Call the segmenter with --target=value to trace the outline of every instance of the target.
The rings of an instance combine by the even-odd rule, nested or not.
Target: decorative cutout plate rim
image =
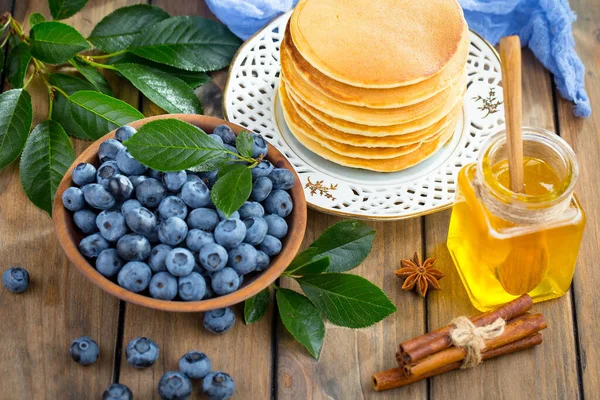
[[[488,42],[472,31],[467,68],[467,91],[460,124],[452,140],[427,160],[406,170],[394,173],[380,173],[338,166],[314,154],[297,142],[287,127],[282,115],[277,93],[280,69],[279,58],[279,44],[291,11],[275,19],[242,45],[232,60],[223,95],[223,111],[226,119],[263,135],[269,143],[280,150],[295,168],[305,190],[308,205],[312,208],[325,213],[346,217],[369,220],[397,220],[417,217],[448,209],[453,205],[457,174],[463,166],[476,160],[479,150],[488,137],[504,128],[500,61],[498,53]]]

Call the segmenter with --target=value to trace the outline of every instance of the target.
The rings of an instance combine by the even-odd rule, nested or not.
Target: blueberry
[[[273,189],[278,190],[288,190],[292,188],[295,182],[295,177],[293,173],[287,169],[283,168],[275,168],[269,175],[269,177],[273,183]]]
[[[149,178],[139,184],[135,190],[136,197],[143,205],[149,208],[153,208],[157,207],[160,203],[166,196],[166,189],[157,179]]]
[[[211,279],[212,288],[214,292],[218,295],[225,295],[233,292],[237,290],[239,286],[239,278],[237,272],[231,268],[225,267],[214,274]]]
[[[105,249],[109,248],[109,243],[100,233],[95,233],[82,239],[79,244],[79,250],[84,256],[89,258],[96,257]]]
[[[198,351],[189,351],[180,359],[178,364],[180,372],[184,373],[188,378],[193,379],[201,379],[208,375],[212,369],[212,365],[211,361],[206,354]]]
[[[115,133],[115,137],[117,141],[123,142],[132,137],[137,131],[136,129],[130,126],[125,125],[118,128]]]
[[[83,192],[80,188],[76,187],[69,187],[63,192],[62,197],[62,202],[65,208],[71,211],[79,211],[85,206],[85,202]]]
[[[185,219],[188,213],[187,207],[183,200],[176,196],[168,196],[163,199],[158,207],[158,211],[160,219],[163,220],[167,219],[171,217],[178,217],[182,219]]]
[[[221,245],[227,248],[232,248],[237,246],[243,241],[246,234],[246,226],[241,220],[237,219],[227,219],[220,222],[217,226],[214,233],[215,241]]]
[[[165,261],[167,270],[173,275],[179,277],[187,275],[191,273],[195,265],[194,255],[188,250],[184,248],[175,248],[168,254]]]
[[[215,134],[209,134],[208,137],[210,137],[214,140],[221,145],[223,145],[224,144],[223,139],[219,136]]]
[[[225,332],[232,328],[235,322],[236,318],[234,313],[229,307],[208,311],[204,314],[203,321],[203,326],[210,332],[216,334],[220,334]]]
[[[189,207],[194,208],[206,207],[211,203],[210,196],[210,192],[206,184],[202,181],[194,181],[192,182],[188,182],[184,184],[181,190],[181,198]]]
[[[269,214],[263,217],[268,225],[268,229],[267,234],[275,237],[281,239],[286,236],[288,231],[288,227],[287,223],[284,218],[280,217],[279,215],[273,214]]]
[[[3,273],[2,278],[2,282],[5,288],[14,293],[21,293],[27,290],[29,283],[29,273],[24,269],[20,267],[13,267],[8,269]]]
[[[203,246],[200,251],[198,256],[200,264],[204,267],[207,271],[212,272],[218,271],[222,269],[226,266],[228,260],[228,256],[227,252],[224,247],[218,244],[214,243],[210,243]]]
[[[129,178],[135,190],[139,185],[140,183],[148,179],[148,176],[144,175],[130,175]]]
[[[145,237],[135,234],[126,234],[118,240],[116,248],[120,257],[128,261],[141,261],[146,259],[150,255],[151,249],[150,243]]]
[[[133,395],[130,389],[126,386],[122,384],[118,383],[113,383],[104,391],[102,396],[102,400],[133,400]]]
[[[109,179],[107,187],[110,193],[118,200],[126,200],[130,198],[134,190],[134,186],[128,177],[124,175],[118,174]]]
[[[81,365],[87,366],[92,364],[96,362],[99,355],[99,348],[97,342],[90,337],[86,336],[81,336],[73,341],[70,346],[70,354],[73,360]]]
[[[273,236],[267,234],[264,239],[261,243],[258,248],[269,256],[271,257],[275,256],[281,252],[282,246],[281,241],[277,238]]]
[[[157,244],[152,250],[150,256],[148,260],[148,264],[153,272],[167,271],[166,264],[166,258],[169,253],[173,250],[170,246],[163,244]]]
[[[94,183],[96,179],[96,168],[92,164],[86,163],[79,163],[74,169],[72,173],[72,179],[75,184],[79,186],[83,186],[87,184]]]
[[[202,300],[206,292],[206,283],[204,277],[200,273],[196,272],[192,272],[185,276],[179,278],[178,284],[179,286],[179,296],[182,300],[187,301],[197,301]]]
[[[264,214],[264,209],[262,205],[258,202],[250,201],[246,201],[242,205],[238,211],[241,220],[244,220],[250,217],[262,217]]]
[[[257,265],[255,269],[255,272],[259,272],[263,271],[268,267],[270,263],[270,259],[268,255],[262,251],[258,250],[257,251]]]
[[[187,173],[187,177],[186,178],[187,182],[192,182],[199,181],[203,180],[197,175],[192,173]]]
[[[142,175],[146,170],[148,168],[134,158],[125,147],[119,151],[116,157],[116,161],[119,168],[122,172],[128,175]]]
[[[243,242],[253,245],[257,245],[261,243],[267,233],[268,225],[266,221],[261,217],[250,217],[243,221],[246,227],[246,234]]]
[[[119,285],[128,290],[135,293],[141,292],[147,288],[150,282],[152,275],[152,271],[146,263],[139,261],[130,261],[122,267],[118,274],[117,279]]]
[[[129,228],[134,232],[138,234],[143,236],[148,235],[156,228],[157,224],[156,216],[151,211],[144,207],[139,207],[129,210],[125,215],[125,220]]]
[[[162,182],[163,174],[163,172],[158,171],[154,169],[149,168],[146,172],[146,175],[151,178],[155,179],[161,182]]]
[[[106,277],[111,278],[117,275],[123,265],[123,260],[119,257],[116,249],[110,248],[109,249],[103,250],[98,256],[96,260],[96,268],[99,273]]]
[[[96,214],[90,210],[85,209],[77,211],[73,214],[73,219],[74,223],[79,229],[79,230],[85,234],[90,234],[95,232],[98,230],[95,222],[96,218]]]
[[[233,249],[228,252],[228,267],[232,268],[240,275],[244,275],[249,273],[255,270],[257,263],[257,250],[251,245],[246,243],[242,243],[237,247]]]
[[[265,200],[263,204],[266,212],[270,214],[275,214],[281,217],[287,217],[291,212],[293,208],[292,200],[290,196],[286,191],[282,190],[273,190],[269,196]]]
[[[216,211],[218,216],[219,216],[220,220],[224,220],[228,218],[231,219],[240,219],[240,215],[238,211],[234,211],[229,217],[225,217],[225,215],[222,211],[217,209]]]
[[[121,207],[121,213],[125,216],[127,213],[136,208],[142,208],[142,204],[137,200],[131,199],[124,202]]]
[[[158,272],[151,278],[149,286],[149,292],[151,297],[158,299],[166,300],[170,300],[174,299],[177,295],[178,291],[178,284],[177,280],[174,276],[167,272]]]
[[[203,298],[203,300],[210,299],[215,297],[215,293],[214,292],[212,289],[212,280],[210,276],[208,275],[201,275],[204,277],[206,284],[206,292]]]
[[[260,202],[264,201],[268,196],[271,193],[273,185],[271,181],[268,177],[259,177],[253,184],[252,190],[251,192],[250,199],[255,201]]]
[[[96,217],[96,223],[101,235],[108,241],[116,241],[127,233],[128,229],[125,223],[125,218],[120,212],[116,211],[103,211]]]
[[[203,379],[202,390],[209,400],[225,400],[230,398],[233,394],[235,390],[235,385],[233,379],[226,373],[217,371],[209,374]]]
[[[115,161],[119,151],[125,148],[122,143],[117,140],[113,139],[108,139],[100,144],[98,151],[98,157],[101,163],[104,163],[108,161]]]
[[[175,192],[179,191],[182,187],[187,181],[187,175],[186,171],[181,171],[177,172],[168,172],[163,174],[162,181],[166,188],[170,191]]]
[[[206,185],[210,188],[215,184],[218,177],[218,170],[214,170],[212,171],[204,172],[200,172],[198,176],[199,176]]]
[[[108,185],[109,179],[116,175],[121,174],[121,171],[115,161],[106,161],[99,167],[96,174],[96,178],[97,182],[103,186],[108,189]]]
[[[166,372],[161,378],[158,385],[158,391],[159,395],[162,400],[184,400],[188,399],[192,392],[192,385],[189,379],[183,373],[171,371],[172,372]]]
[[[126,347],[126,358],[129,363],[136,368],[145,368],[153,365],[159,357],[160,350],[156,343],[145,337],[139,337],[129,341]]]
[[[266,177],[272,172],[274,168],[270,161],[266,160],[263,160],[255,167],[251,169],[252,176],[254,180],[258,180],[257,179],[262,177]]]
[[[187,219],[187,222],[190,228],[194,229],[198,229],[211,232],[215,229],[220,220],[220,219],[216,211],[208,208],[198,208],[191,211]]]
[[[252,156],[253,158],[264,157],[267,155],[268,151],[268,145],[266,141],[260,134],[256,133],[251,133],[250,135],[253,139],[254,142]]]
[[[188,232],[188,228],[186,222],[180,218],[176,217],[171,217],[163,221],[159,226],[158,231],[158,235],[159,239],[162,243],[167,244],[173,246],[180,244],[184,241]]]
[[[98,209],[105,210],[110,209],[116,205],[116,201],[113,195],[109,192],[100,184],[88,184],[82,188],[85,200],[91,207]]]
[[[236,154],[240,154],[239,153],[236,147],[233,145],[224,144],[223,147],[228,150],[232,153]],[[237,158],[235,155],[231,154],[227,154],[227,157],[234,160],[237,160]]]
[[[197,229],[192,229],[191,231],[190,229],[186,238],[186,244],[189,249],[194,252],[199,252],[204,245],[210,243],[214,243],[214,238],[212,233],[204,231]]]
[[[233,131],[230,127],[224,124],[218,126],[214,129],[212,134],[215,135],[219,136],[222,140],[224,144],[227,144],[232,146],[236,144],[236,136]]]

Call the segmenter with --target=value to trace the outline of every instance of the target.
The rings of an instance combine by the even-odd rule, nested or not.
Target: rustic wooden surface
[[[157,398],[156,385],[164,371],[176,369],[178,358],[187,350],[198,349],[210,354],[216,368],[230,372],[236,381],[238,399],[329,399],[456,398],[475,399],[528,398],[551,399],[597,398],[600,389],[600,342],[597,319],[600,306],[595,285],[600,281],[598,266],[600,175],[600,108],[600,5],[597,0],[574,0],[570,2],[579,18],[574,30],[579,53],[587,69],[587,89],[597,113],[585,121],[572,117],[571,104],[560,98],[547,71],[526,50],[523,55],[523,117],[526,124],[556,131],[574,147],[582,166],[577,192],[589,219],[571,292],[561,299],[534,306],[547,317],[549,327],[544,333],[544,344],[536,349],[491,361],[472,371],[457,371],[404,388],[375,394],[370,387],[371,373],[394,366],[394,348],[401,341],[447,323],[454,316],[474,313],[444,244],[450,212],[404,221],[369,224],[378,231],[371,256],[355,272],[380,285],[400,311],[371,328],[355,331],[329,325],[320,362],[315,361],[285,332],[272,309],[262,321],[249,327],[238,321],[233,330],[222,336],[208,335],[202,328],[202,315],[162,313],[119,302],[89,283],[69,265],[56,242],[49,217],[28,202],[21,188],[15,163],[0,173],[0,270],[19,264],[30,270],[33,284],[27,294],[15,295],[0,287],[0,399],[99,399],[104,388],[115,380],[129,386],[139,400]],[[443,291],[433,291],[425,301],[401,290],[393,274],[402,259],[415,253],[438,257],[438,267],[448,275],[442,281]],[[124,362],[122,351],[129,340],[137,336],[147,336],[158,342],[162,353],[156,366],[139,372]],[[133,0],[90,0],[83,11],[67,21],[86,35],[101,18],[117,7],[140,2]],[[80,367],[71,360],[67,350],[72,339],[88,334],[100,342],[101,359],[91,367]],[[196,91],[209,115],[221,115],[220,99],[227,72],[213,73],[213,81]],[[21,21],[32,11],[49,16],[46,0],[0,0],[0,11],[9,10]],[[173,14],[212,16],[203,1],[159,0],[151,1]],[[140,98],[138,91],[121,81],[112,85],[119,97],[152,116],[162,111]],[[310,210],[305,245],[339,219]],[[32,85],[38,123],[47,108],[42,87]],[[87,143],[75,140],[76,152],[82,151]],[[193,398],[201,398],[196,387]]]

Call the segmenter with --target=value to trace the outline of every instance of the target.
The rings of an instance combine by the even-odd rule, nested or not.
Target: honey
[[[447,244],[464,285],[474,306],[482,311],[491,310],[527,292],[537,302],[562,296],[567,292],[572,280],[585,222],[585,215],[579,203],[573,194],[573,188],[578,172],[575,156],[569,146],[557,136],[549,132],[524,127],[524,193],[515,193],[509,190],[509,175],[504,134],[500,133],[487,143],[478,162],[463,167],[458,176],[456,200],[452,212]]]

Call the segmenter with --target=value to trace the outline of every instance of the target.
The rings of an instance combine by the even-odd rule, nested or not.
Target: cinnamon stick
[[[400,367],[405,365],[414,363],[430,355],[445,349],[451,346],[451,342],[449,334],[454,327],[453,323],[439,329],[400,344],[396,357]],[[481,326],[490,324],[500,317],[508,321],[530,310],[532,306],[532,298],[528,295],[523,295],[495,310],[484,313],[470,318],[475,326]]]
[[[541,330],[546,328],[546,321],[541,313],[522,318],[517,318],[506,325],[503,334],[497,337],[485,341],[485,350],[492,350],[536,333]],[[452,347],[431,355],[412,365],[406,365],[402,368],[407,376],[416,375],[425,375],[431,372],[453,363],[462,361],[466,355],[466,350],[461,347]]]
[[[396,388],[420,381],[433,376],[439,375],[446,372],[460,368],[463,363],[459,361],[443,366],[424,375],[413,375],[407,378],[402,368],[395,368],[373,374],[372,379],[374,390],[381,391]],[[482,359],[486,360],[524,350],[534,347],[542,343],[543,339],[541,332],[536,334],[520,339],[494,349],[484,350],[482,353]]]

